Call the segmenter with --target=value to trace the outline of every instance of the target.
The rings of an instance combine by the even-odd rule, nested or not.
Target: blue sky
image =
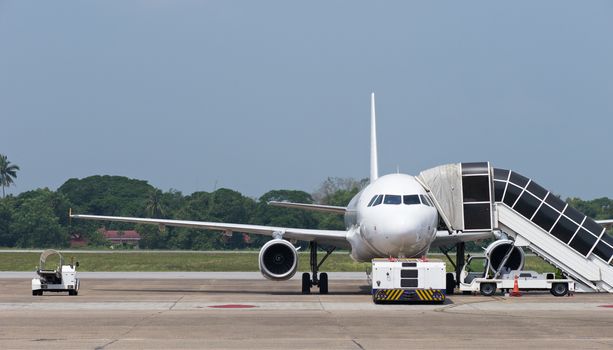
[[[613,116],[613,3],[609,1],[519,1],[506,3],[486,1],[311,1],[307,2],[271,1],[0,1],[0,151],[21,168],[12,194],[40,187],[56,188],[68,179],[100,174],[121,175],[146,180],[162,190],[177,189],[186,194],[227,186],[255,198],[272,189],[298,189],[312,192],[328,176],[363,178],[369,174],[369,93],[377,92],[380,173],[400,171],[411,174],[445,163],[489,160],[494,166],[516,170],[560,195],[586,198],[613,197],[613,165],[611,161]]]

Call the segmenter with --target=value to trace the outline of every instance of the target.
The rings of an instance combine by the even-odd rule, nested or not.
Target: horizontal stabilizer
[[[595,220],[596,222],[607,229],[611,229],[613,226],[613,219],[608,219],[606,220]]]

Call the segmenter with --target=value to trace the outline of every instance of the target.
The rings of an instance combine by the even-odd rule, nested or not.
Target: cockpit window
[[[383,199],[384,196],[382,195],[378,195],[376,198],[376,199],[372,205],[372,206],[376,206],[382,203]]]
[[[421,200],[423,204],[429,206],[433,206],[433,205],[428,197],[424,195],[420,195]]]
[[[368,207],[373,207],[382,204],[398,205],[402,203],[406,205],[410,205],[421,204],[428,206],[434,206],[431,200],[425,195],[420,195],[416,194],[412,195],[402,195],[404,196],[396,195],[389,195],[391,194],[383,195],[379,194],[373,196],[368,204]]]
[[[421,204],[420,199],[418,195],[404,195],[403,198],[403,203],[406,205]]]
[[[385,195],[384,204],[391,204],[396,205],[401,204],[401,196],[397,195]]]

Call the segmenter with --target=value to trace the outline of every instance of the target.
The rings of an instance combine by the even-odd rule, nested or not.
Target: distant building
[[[99,229],[99,230],[105,239],[109,240],[113,245],[118,245],[125,244],[132,245],[138,247],[139,242],[141,238],[140,234],[134,230],[107,230],[104,228]]]
[[[77,248],[86,246],[89,243],[87,239],[83,237],[80,233],[72,233],[70,239],[70,247],[73,248]]]

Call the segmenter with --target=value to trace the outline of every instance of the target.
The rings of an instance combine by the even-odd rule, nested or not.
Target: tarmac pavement
[[[571,297],[554,297],[547,293],[524,293],[522,297],[453,295],[443,304],[421,304],[377,305],[373,303],[365,279],[330,278],[330,295],[300,294],[300,280],[276,282],[236,275],[231,279],[210,275],[206,278],[153,278],[149,279],[117,278],[86,278],[83,273],[78,297],[52,293],[42,296],[31,296],[29,278],[6,277],[6,273],[0,273],[0,343],[2,348],[151,349],[201,348],[220,349],[370,349],[443,348],[447,349],[488,348],[519,349],[527,348],[586,349],[613,348],[613,294],[576,294]]]

